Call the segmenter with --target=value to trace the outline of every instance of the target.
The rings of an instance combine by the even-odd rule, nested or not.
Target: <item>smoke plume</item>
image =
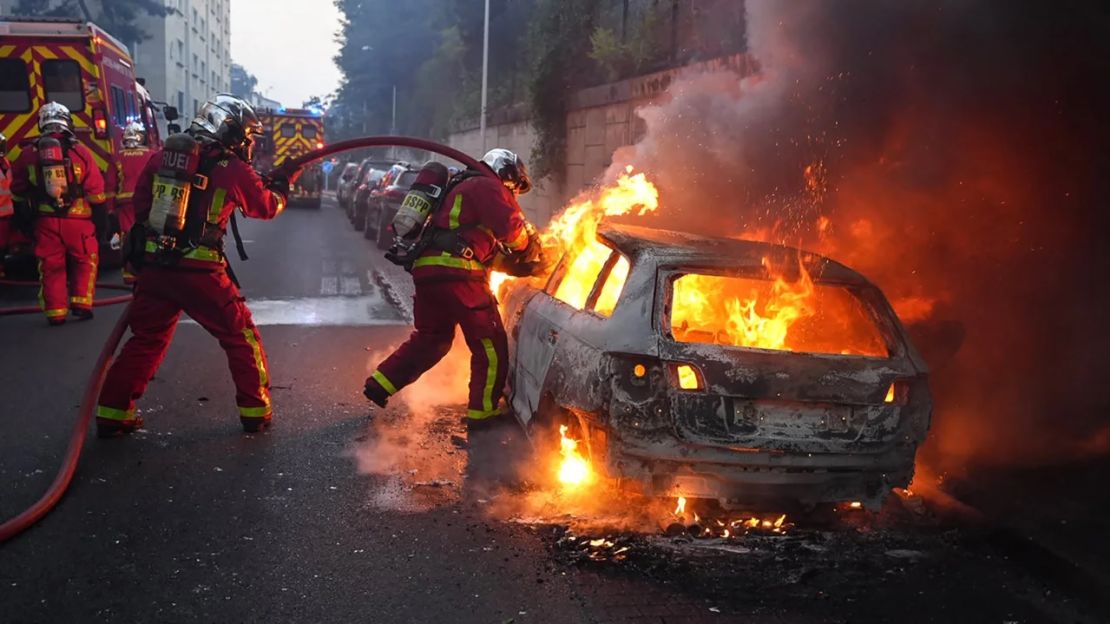
[[[651,224],[712,234],[756,235],[828,254],[871,277],[894,303],[930,362],[936,407],[932,436],[925,453],[938,470],[992,463],[1043,462],[1110,450],[1106,413],[1110,400],[1106,371],[1108,304],[1107,202],[1099,187],[1108,172],[1102,117],[1107,109],[1108,11],[1096,3],[1073,3],[1064,8],[1037,2],[747,0],[749,49],[760,69],[745,80],[728,73],[693,75],[677,80],[664,101],[639,111],[648,128],[642,141],[615,154],[610,179],[629,164],[649,174],[661,190],[661,209]],[[960,333],[966,336],[955,357],[944,357],[937,341],[957,342]]]

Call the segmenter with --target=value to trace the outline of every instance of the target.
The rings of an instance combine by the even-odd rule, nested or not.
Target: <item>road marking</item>
[[[268,299],[250,300],[246,303],[251,310],[254,323],[259,326],[287,325],[300,326],[372,326],[407,325],[406,321],[402,319],[393,306],[378,296],[361,296],[359,297],[313,297],[294,299]],[[186,318],[185,323],[196,323]]]

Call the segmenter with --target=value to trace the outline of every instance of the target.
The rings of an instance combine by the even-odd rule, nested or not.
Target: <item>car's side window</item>
[[[572,257],[568,255],[560,264],[546,290],[552,296],[576,309],[592,311],[606,318],[612,314],[629,272],[630,264],[622,254],[598,242],[587,247]]]
[[[615,250],[606,265],[607,270],[603,270],[599,280],[599,285],[595,287],[595,299],[592,308],[598,314],[607,317],[611,316],[622,291],[630,270],[630,264],[626,257]]]

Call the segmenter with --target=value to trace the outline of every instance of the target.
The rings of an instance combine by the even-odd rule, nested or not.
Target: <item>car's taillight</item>
[[[670,363],[670,368],[672,373],[671,378],[672,384],[685,391],[699,391],[705,389],[705,383],[701,371],[695,365],[684,363]]]
[[[106,115],[102,109],[97,108],[93,110],[93,126],[95,138],[104,139],[108,137],[108,128]]]
[[[904,405],[908,402],[909,394],[909,380],[899,379],[891,383],[888,388],[884,397],[884,403],[889,404]]]

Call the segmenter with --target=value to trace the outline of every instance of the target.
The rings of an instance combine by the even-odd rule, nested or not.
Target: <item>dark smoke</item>
[[[662,203],[655,225],[713,233],[753,234],[826,252],[876,280],[925,343],[937,339],[937,321],[954,321],[967,335],[955,358],[933,357],[933,385],[937,410],[927,456],[941,469],[987,464],[1059,461],[1110,450],[1110,385],[1107,381],[1109,307],[1106,179],[1110,172],[1105,154],[1110,21],[1103,3],[882,1],[748,0],[749,49],[762,70],[744,82],[729,74],[691,76],[674,84],[668,101],[641,111],[649,131],[640,143],[616,155],[612,175],[628,164],[648,173],[661,189]],[[922,343],[926,355],[942,350]],[[826,216],[828,229],[816,227]]]

